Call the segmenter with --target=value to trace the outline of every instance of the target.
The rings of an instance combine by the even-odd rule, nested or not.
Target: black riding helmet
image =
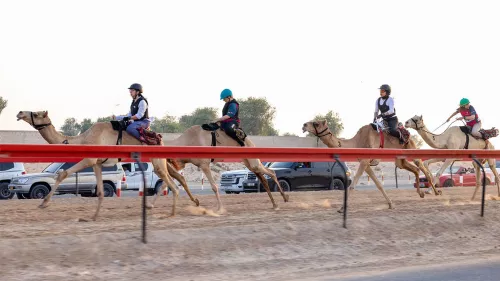
[[[378,88],[384,90],[385,90],[388,96],[389,94],[390,96],[391,91],[391,87],[389,85],[385,84],[382,85]]]
[[[143,89],[141,84],[135,83],[131,85],[128,89],[133,89],[139,91],[139,93],[143,93]]]

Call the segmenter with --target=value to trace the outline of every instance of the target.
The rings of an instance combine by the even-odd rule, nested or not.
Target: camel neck
[[[68,141],[70,144],[79,143],[74,141],[78,139],[76,138],[78,137],[66,136],[58,132],[57,131],[53,125],[49,125],[44,128],[40,129],[39,131],[41,135],[48,143],[53,144],[63,144],[64,141]]]
[[[417,131],[418,133],[427,144],[431,147],[437,149],[446,148],[440,145],[439,144],[439,140],[440,136],[438,135],[434,135],[430,133],[425,125]]]
[[[350,139],[339,139],[332,134],[328,134],[328,135],[320,137],[321,141],[326,145],[331,148],[353,148],[357,147],[355,140],[355,137]]]

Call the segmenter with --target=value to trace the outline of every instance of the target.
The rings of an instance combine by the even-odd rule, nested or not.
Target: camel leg
[[[363,173],[364,172],[365,172],[367,167],[369,166],[370,160],[361,160],[358,168],[350,186],[345,188],[349,188],[349,190],[354,190],[354,189],[357,184],[359,179]],[[339,213],[343,213],[344,209],[344,206],[340,206],[342,207],[338,210]],[[373,179],[369,174],[369,177]],[[348,199],[349,201],[349,196]]]
[[[272,204],[273,204],[273,208],[274,210],[278,210],[279,209],[277,204],[275,202],[273,198],[267,181],[263,176],[261,173],[256,173],[256,175],[261,183],[262,183],[271,200]]]
[[[376,177],[375,173],[373,171],[369,165],[366,167],[366,171],[368,174],[373,180],[379,190],[380,190],[387,201],[389,206],[389,209],[393,209],[393,204],[391,200],[387,195],[382,185]]]
[[[43,208],[47,207],[49,202],[51,198],[54,194],[62,181],[68,177],[70,175],[83,169],[94,165],[97,161],[97,159],[91,158],[93,159],[86,158],[88,159],[84,159],[65,171],[59,173],[56,181],[53,188],[49,193],[44,199],[39,207]]]
[[[423,164],[421,159],[415,159],[414,162],[417,166],[424,174],[428,181],[436,196],[438,195],[442,195],[442,191],[441,190],[437,190],[435,186],[433,177],[428,168],[428,165],[427,167]],[[419,188],[419,184],[418,175],[416,178],[417,191]]]
[[[199,167],[203,172],[207,178],[212,188],[212,189],[216,196],[217,202],[217,209],[216,213],[221,213],[223,210],[222,202],[220,198],[219,188],[216,183],[212,175],[209,164],[207,163],[202,163]]]
[[[430,171],[429,166],[429,164],[440,162],[443,162],[447,159],[440,159],[434,158],[436,159],[429,159],[424,161],[423,164],[426,169]]]
[[[94,222],[97,218],[104,198],[103,183],[102,172],[102,168],[101,164],[96,164],[92,166],[95,174],[96,179],[97,187],[96,195],[98,196],[98,203],[96,211],[92,219]]]
[[[173,193],[173,199],[172,212],[169,217],[175,216],[176,206],[179,194],[179,190],[173,180],[168,173],[167,165],[165,159],[158,159],[152,160],[153,165],[155,169],[155,172],[163,181],[160,192],[157,193],[153,198],[153,202],[146,207],[153,208],[155,202],[160,196],[167,187],[169,187]]]
[[[264,174],[270,176],[271,178],[275,183],[284,200],[284,202],[288,202],[289,200],[289,195],[285,194],[278,180],[274,171],[265,167],[259,162],[255,166],[251,164],[249,160],[244,161],[244,162],[248,169],[255,173],[256,175],[260,173],[260,174]],[[267,179],[266,182],[267,184]]]
[[[179,173],[174,168],[167,164],[168,166],[168,172],[171,176],[172,177],[181,183],[181,184],[192,201],[198,206],[200,205],[199,200],[193,196],[187,185],[185,178]]]

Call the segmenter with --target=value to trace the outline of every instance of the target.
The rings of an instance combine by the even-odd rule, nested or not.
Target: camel
[[[20,111],[17,115],[17,120],[23,120],[36,129],[49,144],[71,144],[94,145],[116,145],[118,135],[118,131],[114,131],[110,122],[99,122],[95,124],[82,134],[75,136],[65,136],[58,132],[52,124],[47,111],[40,111],[36,112],[26,111]],[[102,166],[112,166],[118,163],[118,159],[114,158],[85,158],[67,170],[58,174],[54,187],[41,203],[40,208],[46,208],[59,185],[68,176],[85,168],[92,166],[96,176],[97,184],[98,205],[92,220],[96,220],[104,197],[102,174]],[[166,159],[155,158],[151,160],[155,173],[163,180],[162,189],[163,191],[168,185],[174,194],[173,198],[172,213],[170,216],[175,216],[175,210],[179,192],[168,171],[168,165]],[[141,142],[127,133],[123,131],[122,140],[122,144],[127,145],[141,145]],[[183,177],[179,174],[182,178],[176,176],[176,179],[186,182]]]
[[[378,132],[373,128],[371,124],[366,125],[360,128],[354,137],[350,139],[342,139],[335,137],[328,127],[326,119],[317,121],[311,121],[304,123],[302,128],[303,132],[309,132],[321,139],[324,144],[332,148],[380,148],[380,137]],[[436,190],[433,184],[431,175],[425,167],[420,159],[413,160],[417,166],[404,159],[396,159],[395,163],[397,167],[408,170],[415,175],[417,192],[422,199],[426,195],[420,191],[419,180],[419,169],[422,170],[429,181],[436,195],[440,195],[442,193]],[[354,189],[364,170],[368,175],[372,179],[387,201],[389,205],[389,209],[393,209],[393,203],[386,193],[370,166],[371,159],[359,159],[360,164],[349,189]],[[384,132],[386,141],[384,148],[416,149],[415,143],[410,139],[407,144],[400,144],[398,139]]]
[[[425,125],[422,116],[415,115],[413,118],[408,119],[405,123],[405,128],[411,128],[417,131],[426,143],[433,148],[440,149],[464,149],[467,141],[467,136],[461,131],[460,126],[453,126],[448,128],[442,133],[438,135],[430,132]],[[494,146],[488,141],[481,139],[477,139],[469,134],[468,149],[494,149]],[[500,196],[500,189],[499,176],[496,169],[496,160],[493,158],[489,159],[483,159],[479,160],[483,165],[487,161],[494,174],[499,196]],[[457,159],[429,159],[427,163],[440,162],[438,161],[446,160],[440,169],[436,174],[436,181],[450,164]],[[476,174],[476,187],[471,199],[473,201],[480,186],[481,172],[480,168],[474,160],[473,163]]]
[[[204,130],[202,126],[196,125],[189,128],[180,136],[174,140],[164,141],[164,146],[212,146],[213,138],[215,138],[216,146],[232,146],[241,147],[236,141],[219,129],[212,131]],[[264,175],[269,176],[275,183],[285,202],[288,202],[289,196],[285,194],[273,170],[269,169],[262,164],[259,159],[243,159],[244,165],[255,174],[264,187],[273,205],[273,209],[277,210],[278,206],[274,200],[270,190],[268,182]],[[219,193],[219,189],[210,171],[210,163],[214,163],[219,162],[215,159],[186,158],[184,159],[167,159],[167,162],[172,163],[176,169],[183,169],[188,162],[200,168],[207,178],[217,199],[217,213],[223,212],[223,208]],[[156,194],[148,208],[153,208],[156,201],[163,192],[166,187],[165,185],[161,191]],[[255,144],[246,136],[244,140],[245,147],[255,147]]]

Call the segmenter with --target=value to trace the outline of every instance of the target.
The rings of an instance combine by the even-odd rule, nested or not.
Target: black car
[[[313,190],[329,189],[332,190],[336,189],[341,190],[350,185],[352,181],[351,175],[351,171],[344,162],[274,162],[267,167],[272,169],[276,174],[282,188],[286,191]],[[242,183],[244,192],[264,192],[265,190],[259,180],[251,177]],[[279,191],[275,183],[269,176],[264,176],[268,181],[271,191]]]

